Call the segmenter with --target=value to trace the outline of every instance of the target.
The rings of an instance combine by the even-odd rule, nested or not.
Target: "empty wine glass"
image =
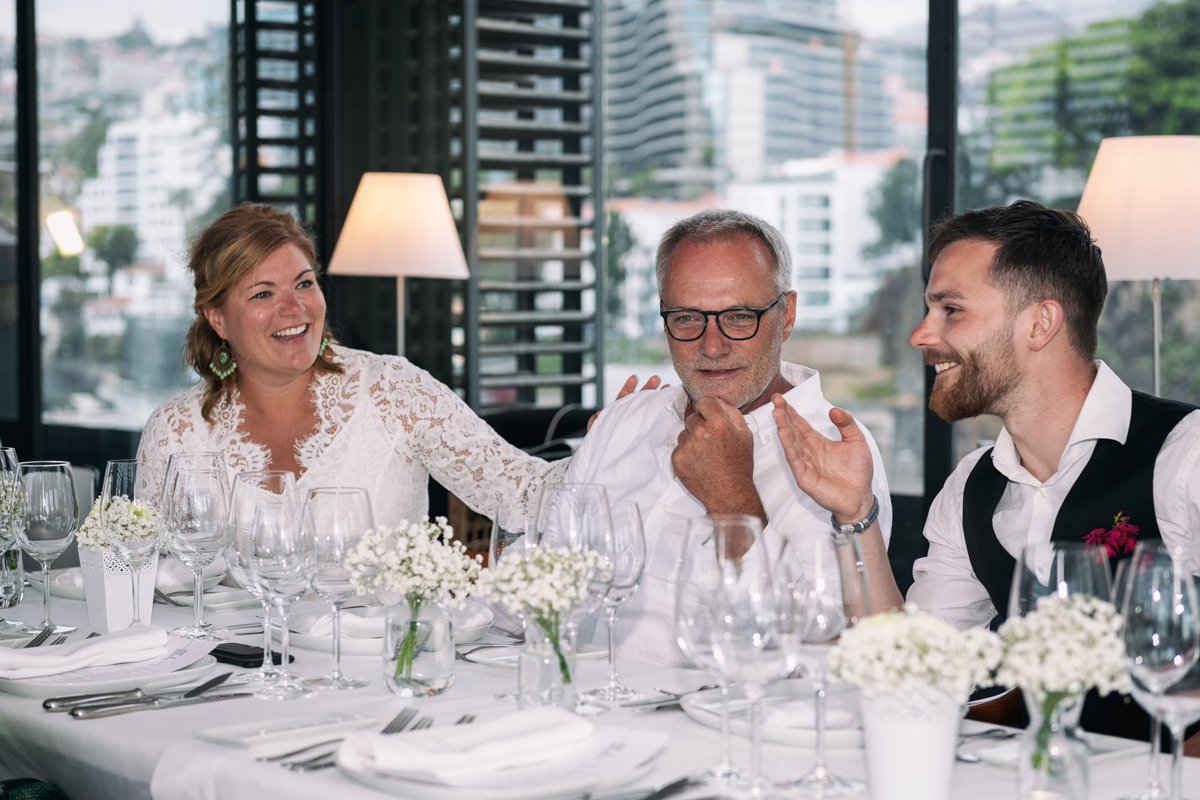
[[[226,549],[226,559],[229,572],[235,582],[262,603],[263,619],[263,662],[258,670],[238,677],[237,682],[241,684],[265,684],[279,679],[281,672],[287,672],[287,665],[275,668],[272,650],[271,602],[256,582],[245,556],[247,548],[235,546],[238,541],[245,542],[250,533],[254,512],[260,502],[278,500],[296,502],[295,476],[290,472],[281,470],[259,470],[238,473],[234,480],[229,507],[229,519],[234,545]]]
[[[221,641],[225,638],[223,632],[217,631],[203,617],[203,570],[228,546],[232,533],[228,512],[228,501],[224,469],[217,471],[202,469],[178,469],[172,474],[168,466],[170,484],[167,488],[163,509],[166,543],[170,551],[193,572],[193,623],[173,629],[171,634],[185,638]]]
[[[21,565],[21,551],[16,543],[15,532],[20,506],[18,501],[17,470],[19,463],[15,449],[8,447],[0,447],[0,607],[8,608],[20,601],[23,588],[23,575]],[[0,633],[10,633],[20,631],[25,624],[0,618]]]
[[[1049,542],[1029,545],[1023,549],[1016,566],[1009,600],[1008,617],[1024,616],[1034,609],[1042,597],[1053,595],[1065,598],[1072,594],[1088,595],[1108,602],[1112,599],[1111,576],[1105,546],[1087,544],[1080,542]]]
[[[314,685],[336,690],[360,688],[367,685],[367,681],[349,678],[341,672],[341,607],[356,594],[349,570],[345,565],[346,557],[374,525],[369,497],[366,489],[350,487],[322,487],[310,490],[304,512],[303,522],[307,539],[312,542],[315,552],[316,564],[312,584],[314,591],[329,603],[332,613],[333,667],[329,675],[308,681]]]
[[[1143,798],[1159,798],[1164,796],[1159,778],[1159,721],[1165,716],[1171,722],[1173,737],[1180,740],[1189,716],[1198,710],[1194,698],[1177,698],[1173,703],[1167,696],[1167,690],[1182,680],[1195,667],[1200,656],[1200,620],[1195,583],[1190,567],[1181,554],[1161,542],[1143,542],[1138,544],[1126,572],[1122,607],[1126,656],[1135,699],[1151,714],[1153,721],[1149,779]],[[1177,740],[1172,759],[1172,799],[1181,798],[1181,749]]]
[[[828,766],[825,747],[828,656],[836,637],[869,611],[867,583],[857,536],[849,535],[830,540],[824,536],[788,539],[783,545],[776,561],[778,608],[783,644],[791,666],[802,671],[811,682],[814,706],[814,757],[812,767],[804,774],[790,780],[791,787],[806,796],[839,797],[858,793],[863,787],[862,781],[832,772]]]
[[[315,569],[315,556],[312,542],[300,521],[295,503],[282,500],[261,502],[255,510],[250,533],[244,545],[248,550],[243,553],[254,577],[264,593],[275,605],[280,633],[280,651],[282,663],[288,663],[289,637],[288,616],[291,604],[309,590]],[[311,695],[314,690],[285,672],[280,679],[264,686],[256,692],[257,696],[267,699],[294,699]]]
[[[15,535],[22,549],[41,564],[43,591],[43,619],[40,625],[30,625],[23,629],[26,633],[36,633],[49,628],[56,634],[73,632],[77,627],[56,625],[50,617],[50,564],[64,552],[73,540],[78,524],[78,505],[71,465],[64,461],[26,461],[17,467],[17,498],[19,511],[16,518]]]
[[[537,516],[536,531],[540,546],[566,548],[579,552],[592,551],[602,556],[587,579],[587,600],[571,615],[577,619],[593,611],[607,595],[613,580],[614,567],[611,516],[606,492],[602,486],[592,484],[568,483],[547,486],[542,492]]]
[[[135,459],[108,460],[102,480],[100,504],[100,525],[102,533],[112,550],[129,565],[133,607],[130,625],[141,625],[141,576],[157,560],[162,534],[157,507],[158,491],[140,476],[143,470],[161,470],[161,466],[152,460],[140,462]],[[147,523],[132,528],[124,524],[131,512],[138,519]]]
[[[641,580],[646,558],[646,548],[640,511],[637,505],[631,502],[610,503],[614,559],[613,579],[609,590],[602,601],[608,629],[608,655],[609,671],[607,683],[602,687],[584,693],[584,697],[595,700],[610,701],[629,700],[640,695],[637,691],[621,684],[618,678],[616,663],[616,621],[620,606],[634,594]]]

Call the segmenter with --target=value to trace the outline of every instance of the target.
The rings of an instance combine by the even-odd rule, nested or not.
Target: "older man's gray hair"
[[[780,293],[791,290],[791,262],[789,250],[779,231],[760,218],[738,211],[727,209],[709,209],[677,222],[661,237],[656,256],[656,282],[660,295],[673,252],[683,241],[706,242],[725,242],[741,235],[748,235],[760,241],[765,247],[771,262],[771,272],[775,291]]]

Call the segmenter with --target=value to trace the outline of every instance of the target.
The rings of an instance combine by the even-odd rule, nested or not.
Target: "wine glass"
[[[163,506],[166,545],[170,551],[193,572],[193,598],[194,616],[192,624],[176,628],[170,633],[185,638],[221,641],[225,638],[223,632],[217,631],[203,618],[203,570],[228,546],[232,533],[229,518],[225,472],[205,469],[179,469],[172,472],[168,465],[169,482]]]
[[[314,685],[336,690],[360,688],[367,685],[367,681],[349,678],[341,672],[341,607],[356,594],[349,571],[345,564],[346,555],[356,547],[363,537],[374,525],[369,497],[366,489],[350,487],[322,487],[310,490],[305,507],[303,523],[306,537],[314,545],[316,562],[312,585],[317,594],[328,602],[332,610],[333,668],[328,675],[308,682]]]
[[[613,581],[614,567],[611,518],[607,495],[603,487],[595,484],[570,483],[546,486],[541,495],[535,528],[539,541],[539,546],[565,548],[581,553],[591,551],[600,555],[599,562],[587,579],[587,596],[582,606],[571,615],[575,621],[593,611],[605,598]]]
[[[252,574],[263,592],[275,606],[279,621],[281,658],[284,665],[288,663],[289,636],[288,617],[291,604],[309,589],[315,570],[315,555],[312,541],[301,522],[295,502],[283,499],[260,502],[255,510],[250,532],[243,545],[246,549],[243,553]],[[314,690],[285,672],[278,680],[264,686],[256,692],[257,696],[267,699],[292,699],[310,696]]]
[[[277,680],[288,666],[275,669],[272,650],[271,602],[256,582],[247,562],[246,548],[237,546],[238,542],[245,542],[250,533],[254,512],[260,502],[279,499],[296,502],[295,476],[290,472],[281,470],[258,470],[238,473],[234,480],[229,510],[229,519],[234,545],[226,549],[226,559],[229,572],[235,582],[262,603],[263,617],[263,662],[258,670],[241,676],[237,679],[239,684],[265,684]]]
[[[679,646],[693,662],[714,674],[722,686],[722,761],[703,777],[709,782],[725,788],[739,779],[728,758],[728,706],[725,689],[730,682],[741,682],[749,704],[749,721],[751,745],[751,772],[746,796],[758,798],[767,796],[769,785],[761,772],[761,715],[766,683],[788,672],[788,659],[782,647],[769,556],[762,540],[761,522],[756,517],[740,515],[715,515],[689,521],[680,570],[675,613],[675,627]]]
[[[828,655],[836,638],[848,627],[856,623],[870,608],[867,583],[857,536],[838,536],[833,542],[823,536],[785,540],[776,563],[778,608],[783,644],[792,668],[802,670],[811,681],[814,703],[814,761],[806,774],[791,779],[790,786],[807,796],[834,797],[856,794],[864,788],[862,781],[832,772],[826,761],[825,739]]]
[[[1023,550],[1016,564],[1009,600],[1008,617],[1024,616],[1034,609],[1042,597],[1053,595],[1065,598],[1072,594],[1090,595],[1108,602],[1112,599],[1111,576],[1105,546],[1074,542],[1052,542],[1028,545]]]
[[[179,470],[200,470],[218,472],[225,474],[226,469],[222,453],[215,451],[200,451],[196,452],[183,452],[170,454],[163,470],[161,487],[162,497],[158,506],[163,509],[166,504],[166,498],[175,475]],[[149,469],[147,475],[153,474]]]
[[[36,633],[49,628],[55,634],[73,632],[77,627],[55,625],[50,615],[50,564],[64,552],[73,540],[78,524],[78,505],[71,465],[64,461],[27,461],[18,465],[16,482],[18,506],[15,535],[23,550],[41,564],[43,589],[43,619],[40,625],[29,625],[22,630],[27,633]]]
[[[1199,711],[1195,700],[1182,696],[1173,702],[1167,696],[1167,690],[1182,680],[1195,667],[1200,656],[1200,611],[1197,607],[1197,592],[1190,566],[1181,553],[1160,542],[1143,542],[1138,544],[1126,570],[1122,607],[1126,656],[1135,699],[1150,713],[1153,719],[1150,774],[1143,798],[1163,798],[1159,775],[1159,721],[1166,716],[1176,740],[1172,760],[1172,799],[1179,800],[1181,789],[1181,739],[1189,717]]]
[[[0,597],[1,605],[6,608],[19,602],[23,588],[23,579],[20,548],[16,545],[15,530],[19,510],[17,476],[18,458],[14,448],[0,446]],[[0,618],[0,634],[20,631],[25,624]]]
[[[614,557],[613,579],[609,590],[602,602],[608,629],[608,655],[609,671],[607,683],[600,688],[584,693],[585,698],[612,702],[632,699],[640,695],[637,691],[619,683],[616,665],[616,622],[619,608],[636,590],[641,580],[646,558],[646,548],[640,511],[637,505],[631,502],[610,503]]]
[[[132,536],[121,527],[121,521],[126,515],[127,504],[134,504],[134,513],[154,518],[159,512],[155,505],[159,494],[148,482],[139,477],[143,470],[162,470],[153,460],[140,462],[134,458],[107,461],[101,485],[100,526],[107,543],[130,567],[133,606],[130,626],[141,625],[141,574],[146,572],[148,567],[157,560],[163,527],[156,518],[152,524],[140,529]]]

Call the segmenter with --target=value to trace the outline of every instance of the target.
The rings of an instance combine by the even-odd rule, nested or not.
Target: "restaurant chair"
[[[25,778],[0,781],[0,800],[69,800],[66,794],[54,784],[40,780]]]

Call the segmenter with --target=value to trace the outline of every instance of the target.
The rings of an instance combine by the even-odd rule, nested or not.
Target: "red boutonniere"
[[[1113,527],[1107,531],[1102,528],[1096,528],[1083,537],[1084,543],[1104,545],[1110,558],[1121,554],[1130,553],[1134,550],[1140,528],[1129,521],[1129,516],[1120,511],[1113,517]]]

